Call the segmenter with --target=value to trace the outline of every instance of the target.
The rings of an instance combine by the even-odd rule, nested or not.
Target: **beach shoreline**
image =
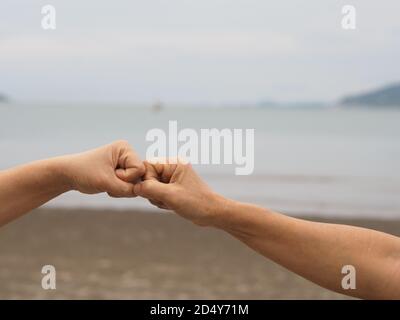
[[[7,299],[176,299],[346,299],[346,297],[321,288],[265,259],[225,233],[211,228],[200,228],[170,213],[155,210],[151,212],[144,210],[105,210],[83,209],[41,208],[0,229],[0,299]],[[400,235],[400,220],[354,219],[312,219],[316,221],[342,223],[365,227]],[[43,290],[41,286],[41,267],[49,264],[55,266],[57,271],[57,290]]]

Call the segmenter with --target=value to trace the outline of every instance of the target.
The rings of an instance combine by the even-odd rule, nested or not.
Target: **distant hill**
[[[379,89],[364,93],[356,95],[347,96],[340,100],[340,104],[343,105],[366,106],[393,106],[400,107],[400,83],[396,83]]]
[[[256,104],[256,106],[260,107],[264,107],[291,108],[317,108],[326,107],[328,104],[324,102],[314,101],[308,101],[288,102],[280,101],[280,102],[269,100],[265,100],[267,101],[262,101]]]

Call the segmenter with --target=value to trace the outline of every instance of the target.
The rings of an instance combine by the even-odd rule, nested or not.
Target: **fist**
[[[213,192],[206,184],[196,173],[190,164],[178,163],[164,163],[150,162],[145,161],[146,172],[143,178],[143,182],[135,185],[134,193],[149,200],[154,205],[160,208],[172,210],[183,217],[190,220],[196,224],[204,226],[211,225],[219,208],[222,203],[222,198]]]
[[[64,172],[71,189],[79,191],[86,194],[93,194],[105,192],[112,197],[135,197],[134,189],[134,185],[140,181],[145,172],[145,167],[143,163],[134,151],[126,141],[118,141],[108,145],[82,153],[63,157],[64,168]]]

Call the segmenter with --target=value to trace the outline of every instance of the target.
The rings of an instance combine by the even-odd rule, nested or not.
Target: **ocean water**
[[[238,176],[234,174],[235,165],[195,165],[200,174],[215,190],[234,199],[255,203],[295,215],[386,218],[400,217],[400,110],[348,109],[275,109],[249,108],[165,108],[157,113],[149,108],[121,105],[84,105],[80,106],[46,105],[0,105],[0,169],[4,169],[33,160],[69,153],[78,152],[120,139],[127,139],[143,158],[151,143],[145,140],[147,131],[156,127],[167,130],[169,121],[174,120],[178,122],[178,129],[191,128],[198,130],[208,128],[255,129],[255,168],[253,174],[248,176]],[[143,199],[112,199],[104,195],[88,196],[70,192],[50,202],[47,206],[131,208],[152,208]]]

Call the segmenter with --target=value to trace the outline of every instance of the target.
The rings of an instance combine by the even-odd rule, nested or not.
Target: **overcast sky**
[[[158,99],[171,103],[208,103],[253,102],[263,100],[297,101],[302,100],[334,100],[346,93],[352,93],[400,80],[400,2],[396,0],[363,0],[350,2],[334,0],[274,0],[129,0],[125,1],[73,0],[0,0],[0,92],[6,93],[16,100],[33,101],[94,101],[111,102],[115,101],[150,102]],[[41,6],[53,4],[57,11],[57,29],[53,31],[41,29]],[[353,4],[357,10],[357,30],[345,30],[341,29],[342,7],[346,4]]]

